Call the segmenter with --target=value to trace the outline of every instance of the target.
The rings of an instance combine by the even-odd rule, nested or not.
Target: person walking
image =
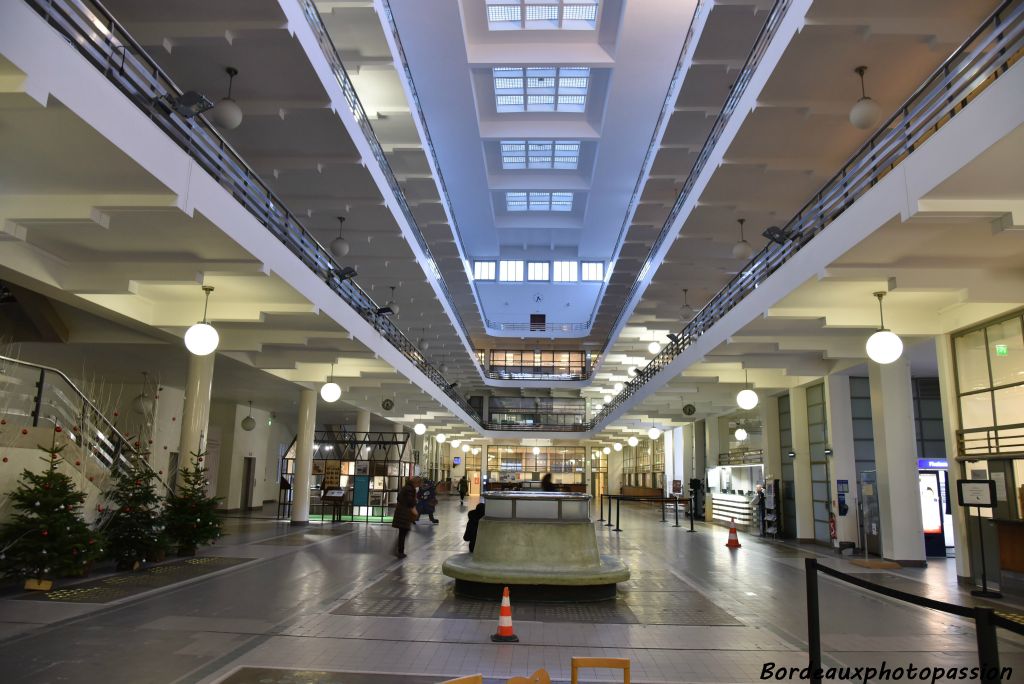
[[[436,485],[431,479],[423,479],[421,482],[418,495],[417,509],[421,515],[424,514],[428,515],[430,521],[435,524],[439,524],[439,520],[434,517],[434,511],[438,502],[436,496]]]
[[[541,487],[542,491],[547,492],[553,492],[557,490],[552,480],[552,473],[546,473],[543,477],[541,481]]]
[[[460,499],[460,508],[464,506],[464,501],[469,489],[468,481],[464,474],[460,479],[458,483],[458,492]]]
[[[420,482],[420,477],[410,477],[399,493],[392,522],[392,526],[398,529],[398,536],[394,550],[394,555],[401,559],[406,557],[405,548],[406,538],[418,514],[416,510],[416,489]]]

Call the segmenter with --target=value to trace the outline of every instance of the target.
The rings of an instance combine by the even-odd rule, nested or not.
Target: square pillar
[[[810,449],[806,390],[805,386],[789,390],[791,430],[794,454],[794,498],[796,506],[796,535],[798,540],[811,541],[815,540],[810,458]]]
[[[951,337],[947,335],[938,335],[935,340],[946,456],[949,487],[948,495],[950,500],[953,525],[954,547],[957,576],[969,581],[972,576],[970,551],[968,543],[967,522],[964,509],[959,505],[956,493],[956,480],[960,478],[961,469],[958,464],[958,445],[957,432],[960,427],[959,420],[959,404],[954,363],[954,350]]]
[[[761,397],[758,408],[762,429],[762,445],[765,483],[775,479],[781,479],[781,467],[782,463],[781,456],[779,422],[778,397]]]
[[[310,496],[310,483],[317,408],[317,391],[310,389],[301,389],[300,396],[296,445],[295,475],[293,482],[293,500],[291,512],[291,525],[307,525],[309,518]]]
[[[852,405],[849,376],[841,375],[830,375],[825,378],[825,390],[827,417],[828,443],[833,453],[829,460],[831,499],[832,511],[836,518],[837,540],[858,543],[858,516],[855,498],[858,494],[856,478],[856,463],[853,430]],[[840,494],[838,490],[839,480],[845,480],[850,490],[843,495],[847,511],[844,516],[839,506]]]
[[[874,440],[876,459],[883,558],[910,565],[925,565],[925,552],[922,516],[920,507],[916,441],[910,366],[905,356],[890,364],[868,363]]]

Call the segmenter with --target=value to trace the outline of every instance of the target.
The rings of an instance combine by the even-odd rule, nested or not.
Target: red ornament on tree
[[[25,428],[24,427],[21,431],[22,436],[23,435],[27,435],[28,434],[28,430]]]
[[[47,530],[43,530],[41,534],[43,535],[41,536],[48,536],[48,532]]]
[[[60,433],[62,432],[62,427],[58,425],[56,426],[55,427],[55,432]]]
[[[76,460],[75,463],[76,466],[80,466],[81,464],[80,460]]]

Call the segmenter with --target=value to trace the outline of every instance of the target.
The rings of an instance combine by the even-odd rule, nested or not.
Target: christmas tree
[[[203,463],[205,452],[193,453],[190,467],[181,468],[181,482],[177,492],[168,495],[164,514],[166,535],[178,546],[178,555],[182,556],[195,555],[198,546],[214,542],[221,535],[221,522],[215,511],[220,499],[207,495],[208,481],[206,475],[207,470]]]
[[[156,491],[153,473],[144,461],[144,453],[132,458],[129,463],[113,475],[113,489],[107,494],[111,504],[111,518],[105,530],[108,556],[116,561],[118,569],[137,569],[146,562],[160,560],[165,553],[168,543],[165,535],[161,509],[161,500]]]
[[[56,446],[57,435],[63,430],[57,425],[50,448],[39,446],[47,465],[42,472],[36,473],[26,469],[22,474],[16,490],[10,495],[15,512],[11,521],[0,528],[0,568],[4,575],[41,581],[62,576],[85,574],[93,561],[103,553],[102,544],[98,536],[83,519],[81,512],[87,494],[78,490],[70,477],[57,469],[63,460],[60,454],[66,445]]]

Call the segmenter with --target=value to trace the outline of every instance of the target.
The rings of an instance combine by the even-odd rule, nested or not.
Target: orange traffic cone
[[[726,547],[732,549],[737,549],[742,547],[738,539],[737,531],[734,519],[732,519],[731,524],[729,531],[729,537],[727,542]]]
[[[499,616],[498,630],[496,634],[491,635],[491,640],[495,642],[518,642],[519,640],[513,631],[509,591],[509,587],[504,587]]]

